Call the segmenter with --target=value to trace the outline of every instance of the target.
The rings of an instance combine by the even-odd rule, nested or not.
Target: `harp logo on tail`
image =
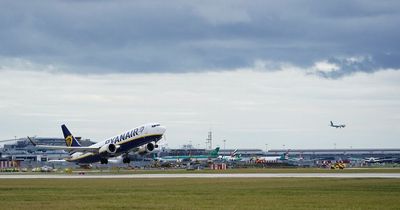
[[[72,144],[73,139],[72,135],[70,135],[65,138],[65,140],[68,147],[69,145],[69,148]]]

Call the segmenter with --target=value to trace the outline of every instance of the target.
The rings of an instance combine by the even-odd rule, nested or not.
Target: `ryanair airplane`
[[[65,125],[61,126],[65,138],[66,146],[38,145],[29,137],[28,138],[35,147],[52,150],[64,150],[69,151],[71,156],[64,161],[75,162],[82,165],[99,162],[102,164],[107,164],[109,158],[123,155],[123,163],[129,163],[128,152],[134,152],[138,154],[143,155],[152,151],[158,147],[157,143],[162,137],[166,129],[166,128],[158,123],[150,123],[132,129],[87,147],[83,147],[70,132]]]

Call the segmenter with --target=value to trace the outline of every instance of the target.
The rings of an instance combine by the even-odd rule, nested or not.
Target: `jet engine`
[[[138,149],[136,153],[140,155],[144,155],[148,153],[149,153],[154,150],[155,147],[153,143],[148,143],[148,144]]]
[[[117,145],[110,143],[112,144],[106,144],[101,147],[100,146],[99,152],[100,154],[104,153],[109,154],[115,154],[117,150],[119,147],[119,145]]]

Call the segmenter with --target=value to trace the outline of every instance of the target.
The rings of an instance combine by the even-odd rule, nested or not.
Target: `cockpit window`
[[[152,125],[153,128],[161,125],[159,124],[156,124]]]

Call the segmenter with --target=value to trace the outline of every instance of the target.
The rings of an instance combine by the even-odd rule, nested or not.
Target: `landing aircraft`
[[[336,125],[332,123],[334,122],[330,121],[330,126],[336,128],[346,128],[344,127],[347,125],[343,124]]]
[[[70,157],[65,159],[65,161],[74,162],[80,165],[87,165],[93,163],[99,162],[102,164],[107,164],[109,158],[117,157],[123,155],[123,163],[129,163],[128,152],[134,152],[140,155],[146,154],[158,147],[157,143],[162,137],[166,129],[166,128],[158,123],[150,123],[148,124],[142,125],[102,141],[87,147],[83,147],[70,132],[65,125],[61,126],[65,140],[67,146],[37,145],[29,136],[28,138],[34,146],[42,149],[55,150],[65,150],[70,152]]]

